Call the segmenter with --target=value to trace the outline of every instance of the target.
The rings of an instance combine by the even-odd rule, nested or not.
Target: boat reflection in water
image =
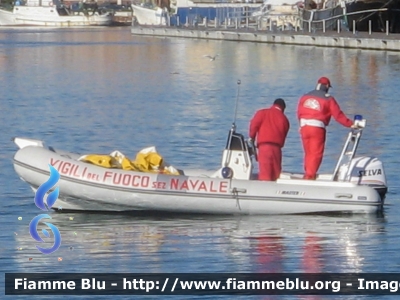
[[[62,236],[62,244],[56,255],[63,258],[62,272],[78,272],[84,270],[88,272],[170,272],[183,273],[190,269],[194,272],[257,272],[264,273],[287,272],[365,272],[364,264],[375,257],[370,246],[371,236],[379,234],[385,231],[384,217],[373,215],[339,215],[335,216],[307,215],[255,217],[182,216],[160,215],[147,216],[142,215],[118,215],[61,213],[52,215],[52,223],[58,227]],[[35,248],[35,242],[30,236],[25,227],[21,226],[16,239],[17,247],[21,250],[16,252],[17,271],[34,271],[43,270],[43,261],[47,271],[60,266],[56,258],[53,262]],[[26,261],[33,258],[28,267]]]
[[[372,254],[363,254],[364,249],[359,247],[359,243],[370,235],[380,234],[384,229],[384,218],[376,216],[351,216],[347,215],[329,216],[277,216],[265,218],[252,218],[242,219],[237,228],[230,233],[231,244],[241,241],[246,241],[248,246],[242,248],[242,252],[236,251],[236,257],[248,254],[250,269],[245,271],[270,273],[281,272],[295,272],[308,273],[331,272],[362,272],[364,258]]]

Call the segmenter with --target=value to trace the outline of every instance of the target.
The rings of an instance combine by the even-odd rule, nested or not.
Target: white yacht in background
[[[82,11],[74,11],[59,2],[59,0],[48,1],[42,0],[28,0],[25,2],[16,3],[10,11],[0,7],[0,26],[19,26],[23,25],[28,26],[41,26],[60,27],[83,26],[106,26],[111,25],[113,18],[113,14],[109,12],[102,14],[96,10],[85,10],[83,7]]]
[[[134,17],[136,21],[139,25],[149,25],[164,26],[169,25],[169,14],[167,9],[156,6],[147,6],[141,5],[131,4]]]

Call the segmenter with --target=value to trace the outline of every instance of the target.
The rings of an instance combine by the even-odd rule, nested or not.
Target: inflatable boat
[[[57,210],[110,211],[158,211],[184,213],[262,215],[275,214],[292,214],[332,212],[373,213],[382,209],[387,188],[385,174],[382,162],[375,157],[354,157],[364,128],[351,129],[336,166],[332,174],[319,174],[316,180],[303,180],[301,174],[283,172],[278,180],[273,182],[257,180],[257,174],[253,174],[253,162],[255,150],[233,124],[229,131],[226,146],[223,151],[221,165],[214,170],[180,170],[176,173],[156,172],[146,172],[113,168],[107,168],[80,160],[82,155],[53,148],[45,145],[44,141],[18,137],[12,139],[19,148],[13,159],[14,168],[19,177],[30,185],[34,191],[50,178],[50,165],[58,171],[60,177],[56,185],[59,189],[59,196],[52,208]]]

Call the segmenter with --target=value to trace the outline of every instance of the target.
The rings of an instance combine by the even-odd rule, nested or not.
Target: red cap
[[[322,84],[328,86],[328,87],[332,87],[332,86],[329,79],[326,77],[322,77],[318,79],[318,84]]]

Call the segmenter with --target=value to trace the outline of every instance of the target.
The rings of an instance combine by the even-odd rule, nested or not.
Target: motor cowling
[[[349,164],[342,165],[339,170],[339,181],[350,181],[350,182],[362,185],[379,186],[387,186],[386,177],[384,170],[383,164],[378,158],[372,157],[357,157],[353,158],[349,167]]]

